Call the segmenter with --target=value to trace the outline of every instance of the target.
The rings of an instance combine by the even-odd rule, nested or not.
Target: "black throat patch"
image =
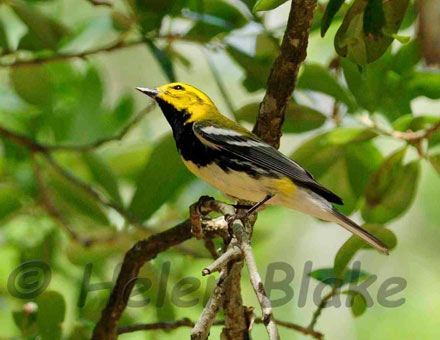
[[[223,171],[228,172],[232,170],[244,172],[253,177],[260,177],[262,173],[248,164],[234,154],[224,150],[218,150],[204,144],[198,139],[193,130],[193,122],[186,123],[190,116],[186,111],[179,111],[172,105],[160,99],[156,99],[172,129],[177,149],[184,160],[193,162],[197,167],[204,167],[210,164],[214,163],[220,167]]]

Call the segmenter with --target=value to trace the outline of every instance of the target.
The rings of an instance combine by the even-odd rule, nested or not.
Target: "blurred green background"
[[[417,10],[411,1],[399,34],[410,39],[408,44],[385,42],[383,36],[374,41],[387,51],[372,63],[365,59],[371,43],[363,50],[355,45],[345,58],[338,58],[333,43],[350,4],[341,7],[323,39],[319,30],[327,1],[318,4],[310,38],[308,53],[286,120],[280,149],[307,167],[321,182],[343,197],[347,205],[341,209],[357,221],[384,226],[397,237],[397,245],[388,258],[372,250],[361,250],[354,256],[361,261],[361,270],[379,277],[369,290],[376,304],[355,318],[350,307],[324,309],[316,328],[328,339],[438,339],[440,335],[440,277],[436,269],[440,260],[440,169],[439,130],[420,144],[420,154],[412,145],[403,153],[406,142],[388,135],[392,131],[423,130],[440,120],[440,72],[425,66],[417,37]],[[111,6],[94,6],[90,1],[7,1],[0,3],[0,126],[48,145],[82,145],[115,135],[148,105],[149,99],[134,90],[135,86],[156,87],[175,79],[195,86],[207,93],[222,112],[251,129],[288,15],[289,3],[268,12],[252,13],[253,1],[114,1]],[[52,155],[61,166],[134,215],[149,231],[128,225],[120,214],[105,206],[61,176],[41,154],[34,154],[1,132],[0,185],[0,339],[88,339],[107,299],[109,290],[89,292],[84,307],[77,307],[85,265],[93,263],[91,283],[110,281],[124,254],[135,241],[187,219],[189,205],[205,194],[226,199],[208,185],[194,178],[180,163],[166,122],[157,106],[120,141],[112,141],[90,151],[58,151]],[[263,278],[270,262],[288,262],[295,270],[293,301],[274,310],[276,318],[307,326],[316,307],[311,293],[319,282],[312,279],[305,308],[297,307],[304,262],[313,261],[313,269],[332,268],[335,255],[350,236],[344,229],[283,208],[271,207],[259,214],[252,242]],[[160,255],[142,268],[142,275],[152,280],[154,286],[145,294],[153,301],[147,307],[126,309],[120,326],[188,317],[196,321],[203,307],[179,308],[170,303],[171,288],[182,278],[190,276],[201,279],[201,288],[190,296],[202,299],[208,279],[199,273],[211,261],[201,242],[194,240]],[[23,262],[36,259],[48,262],[53,277],[42,295],[28,300],[12,297],[6,285],[11,272]],[[406,279],[407,287],[394,298],[405,297],[405,303],[396,309],[377,305],[376,292],[381,283],[392,276]],[[143,332],[121,335],[120,339],[179,339],[190,336],[188,327],[172,331]],[[169,260],[171,265],[167,299],[161,308],[155,307],[160,269]],[[242,284],[245,305],[259,306],[244,270]],[[303,339],[304,335],[281,328],[282,339]],[[89,247],[69,236],[67,228],[82,239],[97,238]],[[254,339],[266,338],[264,326],[256,325],[253,331]],[[27,314],[28,302],[36,302],[38,310]],[[212,329],[211,338],[218,339],[222,327]],[[102,49],[107,50],[84,56],[84,52]]]

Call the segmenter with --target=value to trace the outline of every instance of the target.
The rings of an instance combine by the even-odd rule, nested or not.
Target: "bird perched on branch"
[[[380,251],[387,254],[387,246],[336,209],[332,204],[343,204],[342,199],[318,183],[308,171],[263,141],[257,136],[235,122],[222,115],[208,96],[194,87],[183,83],[172,83],[153,89],[138,87],[137,90],[153,98],[159,105],[172,129],[178,151],[188,169],[194,174],[227,195],[257,203],[245,213],[250,214],[264,204],[281,205],[327,221],[335,222],[361,238]]]

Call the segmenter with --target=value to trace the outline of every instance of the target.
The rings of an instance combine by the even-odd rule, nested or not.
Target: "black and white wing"
[[[235,156],[264,169],[275,171],[290,178],[295,184],[309,189],[332,203],[343,204],[342,199],[338,196],[318,183],[309,172],[298,164],[281,153],[277,150],[246,130],[242,131],[233,129],[223,126],[219,126],[212,121],[195,122],[192,129],[201,142],[217,149],[222,149],[234,154]]]

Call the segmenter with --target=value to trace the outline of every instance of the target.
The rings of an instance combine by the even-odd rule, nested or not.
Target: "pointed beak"
[[[154,99],[159,93],[159,91],[155,89],[146,88],[140,87],[136,87],[137,90],[149,96]]]

